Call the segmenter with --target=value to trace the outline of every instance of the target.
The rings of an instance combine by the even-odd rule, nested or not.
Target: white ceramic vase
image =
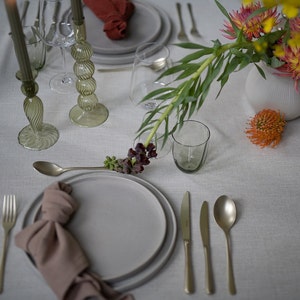
[[[265,80],[254,65],[251,69],[246,80],[245,89],[246,97],[249,104],[256,114],[263,109],[271,109],[278,110],[285,115],[285,120],[292,120],[300,116],[300,92],[295,91],[294,82],[290,77],[283,77],[275,74],[277,71],[269,67],[262,62],[259,66],[262,68],[266,76]]]

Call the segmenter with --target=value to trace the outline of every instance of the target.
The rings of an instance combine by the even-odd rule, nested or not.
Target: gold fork
[[[177,2],[176,5],[176,7],[179,19],[180,27],[177,37],[179,41],[180,40],[186,42],[188,42],[189,41],[186,33],[185,33],[183,21],[182,16],[181,8],[181,4]]]
[[[189,3],[187,4],[188,8],[192,23],[192,27],[190,31],[191,35],[195,36],[196,37],[201,37],[201,34],[199,33],[197,29],[195,20],[193,14],[192,7],[191,3]]]
[[[0,292],[1,294],[3,290],[4,268],[5,266],[6,252],[8,236],[10,231],[14,226],[16,221],[17,214],[16,201],[15,195],[5,195],[3,201],[2,225],[2,226],[4,230],[4,239],[3,244],[1,261],[0,270]]]

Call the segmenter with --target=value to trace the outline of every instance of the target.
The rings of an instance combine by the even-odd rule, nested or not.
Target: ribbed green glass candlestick
[[[73,68],[73,70],[77,78],[76,84],[76,88],[79,93],[77,100],[77,104],[70,110],[69,116],[72,122],[83,127],[95,127],[105,122],[108,117],[108,110],[104,105],[98,102],[98,98],[95,94],[96,86],[96,82],[93,76],[95,69],[93,62],[89,59],[92,57],[93,53],[91,45],[86,40],[86,31],[84,21],[83,24],[78,25],[74,24],[75,40],[76,40],[75,44],[71,48],[71,54],[75,61]]]
[[[22,81],[21,91],[26,97],[24,101],[24,111],[27,118],[29,122],[29,125],[23,128],[20,132],[18,136],[18,140],[21,145],[28,149],[35,150],[43,150],[48,148],[55,144],[59,138],[59,134],[57,129],[52,125],[43,123],[43,104],[40,98],[36,95],[38,91],[38,84],[33,80],[31,81]]]

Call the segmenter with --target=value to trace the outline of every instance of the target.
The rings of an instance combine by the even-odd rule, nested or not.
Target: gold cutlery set
[[[224,195],[216,200],[214,207],[214,217],[216,222],[223,231],[224,231],[226,239],[227,251],[228,286],[230,294],[236,294],[236,290],[233,271],[232,260],[230,248],[229,231],[234,224],[236,219],[236,208],[233,200]],[[190,194],[187,190],[184,195],[182,202],[180,219],[181,223],[182,237],[184,243],[185,261],[184,284],[184,291],[188,294],[194,293],[195,290],[194,285],[194,278],[192,265],[191,246],[192,239],[191,238],[191,227],[190,204]],[[207,201],[203,201],[200,212],[200,218],[199,223],[205,261],[205,289],[207,294],[213,294],[215,291],[211,261],[210,246],[209,221],[209,210]]]

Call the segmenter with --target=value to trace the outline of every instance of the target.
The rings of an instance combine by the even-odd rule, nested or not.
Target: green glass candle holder
[[[89,59],[93,56],[93,51],[91,45],[86,40],[86,32],[85,23],[78,25],[74,24],[75,43],[71,48],[71,54],[75,61],[73,68],[73,70],[77,78],[76,84],[76,88],[79,93],[77,100],[77,104],[70,111],[69,116],[71,121],[75,124],[84,127],[95,127],[100,125],[105,122],[109,115],[107,108],[102,104],[98,102],[98,98],[95,94],[96,86],[96,82],[93,76],[95,69],[93,62]]]
[[[43,123],[43,104],[41,100],[37,95],[38,89],[38,84],[33,80],[31,81],[22,81],[21,91],[26,97],[23,105],[25,114],[29,122],[29,125],[25,127],[19,132],[18,139],[19,143],[23,146],[28,149],[35,150],[42,150],[46,149],[50,147],[56,143],[59,137],[59,132],[54,126],[49,124]]]

